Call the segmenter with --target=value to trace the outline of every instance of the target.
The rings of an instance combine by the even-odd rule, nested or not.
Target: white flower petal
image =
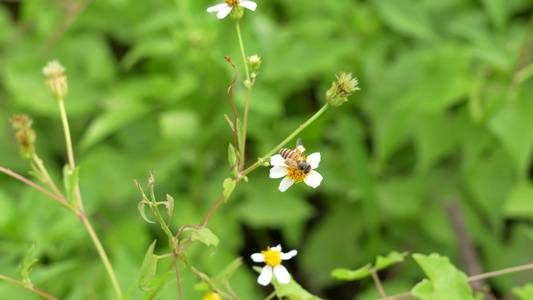
[[[288,170],[285,168],[279,166],[275,166],[270,169],[270,178],[280,178],[285,176],[288,174]]]
[[[259,263],[264,262],[265,260],[265,256],[261,253],[255,253],[251,255],[251,258],[254,262]]]
[[[222,19],[224,18],[231,12],[232,8],[233,7],[227,6],[218,11],[217,16],[218,19]]]
[[[220,4],[207,8],[207,12],[212,13],[210,12],[215,12],[215,11],[217,12],[226,7],[229,7],[227,3],[224,3]]]
[[[321,158],[321,156],[319,152],[315,152],[315,153],[310,154],[307,158],[308,163],[310,163],[312,169],[314,169],[318,168]]]
[[[273,270],[274,274],[277,280],[280,284],[285,284],[289,283],[291,278],[289,273],[286,268],[282,265],[278,265],[273,268]]]
[[[288,188],[294,184],[294,180],[287,177],[285,177],[281,182],[278,189],[282,192],[286,191]]]
[[[255,11],[257,4],[255,2],[251,1],[242,1],[238,4],[241,6],[250,10]]]
[[[287,260],[297,255],[297,250],[291,250],[290,252],[286,253],[282,253],[280,254],[280,258],[283,260]]]
[[[272,166],[285,166],[286,168],[285,159],[280,155],[278,154],[271,157],[270,162]]]
[[[277,244],[279,245],[269,248],[273,251],[276,251],[281,252],[282,249],[280,244]]]
[[[315,188],[319,186],[323,178],[322,175],[317,172],[313,170],[312,170],[304,180],[304,181],[307,185],[312,187]]]
[[[267,266],[264,266],[259,277],[258,276],[257,282],[261,285],[265,286],[269,284],[271,282],[272,278],[272,267],[269,265],[265,265]]]

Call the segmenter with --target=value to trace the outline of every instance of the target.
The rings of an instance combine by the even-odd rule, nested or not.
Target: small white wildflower
[[[207,8],[207,12],[211,13],[212,12],[217,12],[217,17],[218,19],[222,19],[226,17],[232,10],[232,9],[237,7],[240,6],[246,8],[250,10],[255,11],[257,5],[255,2],[246,0],[247,1],[231,0],[225,0],[225,2],[224,3],[213,6]]]
[[[311,171],[307,174],[298,169],[291,168],[286,163],[286,159],[279,154],[272,156],[270,162],[273,167],[270,170],[270,178],[279,178],[284,177],[279,186],[279,190],[283,192],[285,191],[296,182],[297,184],[303,180],[308,186],[315,188],[319,186],[323,178],[322,175],[314,170],[318,168],[321,158],[321,153],[315,152],[305,158],[308,163],[311,167]]]
[[[281,253],[281,245],[279,245],[271,248],[269,246],[266,251],[262,251],[259,253],[255,253],[250,256],[252,260],[257,263],[263,262],[266,264],[263,268],[258,278],[257,282],[261,285],[266,286],[271,282],[273,275],[275,276],[277,281],[281,284],[286,284],[290,282],[291,278],[289,273],[285,267],[281,264],[282,260],[287,260],[297,255],[297,250],[293,250],[287,253]]]

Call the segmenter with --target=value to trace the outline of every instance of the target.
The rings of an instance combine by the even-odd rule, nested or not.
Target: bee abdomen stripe
[[[289,149],[285,148],[280,149],[280,152],[279,152],[282,157],[286,159],[286,158],[290,157],[293,153],[293,151]]]

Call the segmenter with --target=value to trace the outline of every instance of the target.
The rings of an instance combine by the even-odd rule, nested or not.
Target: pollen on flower
[[[272,250],[271,250],[270,246],[269,248],[268,246],[266,251],[261,251],[265,258],[265,262],[266,264],[271,266],[274,267],[281,264],[281,260],[282,261],[280,257],[281,252]]]
[[[224,0],[229,6],[233,7],[238,6],[239,2],[239,0]]]
[[[306,178],[308,174],[306,174],[298,169],[296,169],[288,168],[288,172],[287,177],[293,180],[297,183],[301,182],[302,181]]]

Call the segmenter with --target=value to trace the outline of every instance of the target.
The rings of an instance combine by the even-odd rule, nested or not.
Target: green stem
[[[35,287],[31,284],[19,281],[4,275],[0,274],[0,279],[13,283],[26,288],[48,299],[54,300],[58,300],[59,299]]]
[[[118,300],[122,299],[122,293],[115,274],[108,257],[98,237],[84,212],[80,189],[79,188],[79,182],[76,182],[75,191],[76,192],[77,214],[88,232],[110,278],[113,288]],[[63,100],[59,100],[59,105],[62,123],[64,131],[69,164],[71,171],[75,169],[75,163],[71,138],[67,116]]]
[[[59,103],[59,105],[62,123],[64,130],[66,144],[68,156],[69,163],[71,170],[74,170],[75,166],[75,164],[73,152],[71,139],[68,121],[67,118],[66,112],[63,99],[57,103]]]
[[[54,199],[68,208],[74,211],[74,208],[71,206],[69,204],[62,196],[58,195],[56,195],[42,187],[30,180],[12,171],[1,166],[0,167],[0,172],[2,172],[31,186],[38,190]]]
[[[108,258],[106,253],[98,237],[86,216],[84,214],[80,216],[82,222],[86,228],[92,240],[109,276],[114,289],[115,294],[118,300],[122,299],[122,293],[113,269]]]
[[[245,155],[246,135],[248,115],[249,106],[251,95],[251,88],[252,84],[250,80],[250,76],[242,39],[239,22],[237,19],[236,24],[236,29],[240,48],[246,75],[246,83],[245,85],[248,89],[244,114],[243,128],[241,150],[241,158],[239,164],[239,171],[242,171],[244,165]]]
[[[31,165],[35,164],[36,168],[34,169],[38,172],[43,175],[44,183],[50,186],[56,194],[62,198],[65,198],[63,194],[61,192],[57,187],[51,178],[46,169],[44,166],[43,161],[39,158],[37,154],[34,153],[32,159],[33,164]]]
[[[247,64],[246,59],[244,48],[241,34],[240,29],[239,21],[236,21],[236,28],[239,44],[244,65],[246,74],[246,77],[248,82],[250,81],[250,77]]]
[[[283,141],[275,147],[268,153],[251,166],[242,172],[240,177],[245,176],[256,168],[260,166],[265,160],[269,158],[282,147],[291,140],[295,137],[304,129],[313,122],[320,116],[329,108],[329,104],[327,102],[324,106],[309,119],[305,123],[301,125]]]

